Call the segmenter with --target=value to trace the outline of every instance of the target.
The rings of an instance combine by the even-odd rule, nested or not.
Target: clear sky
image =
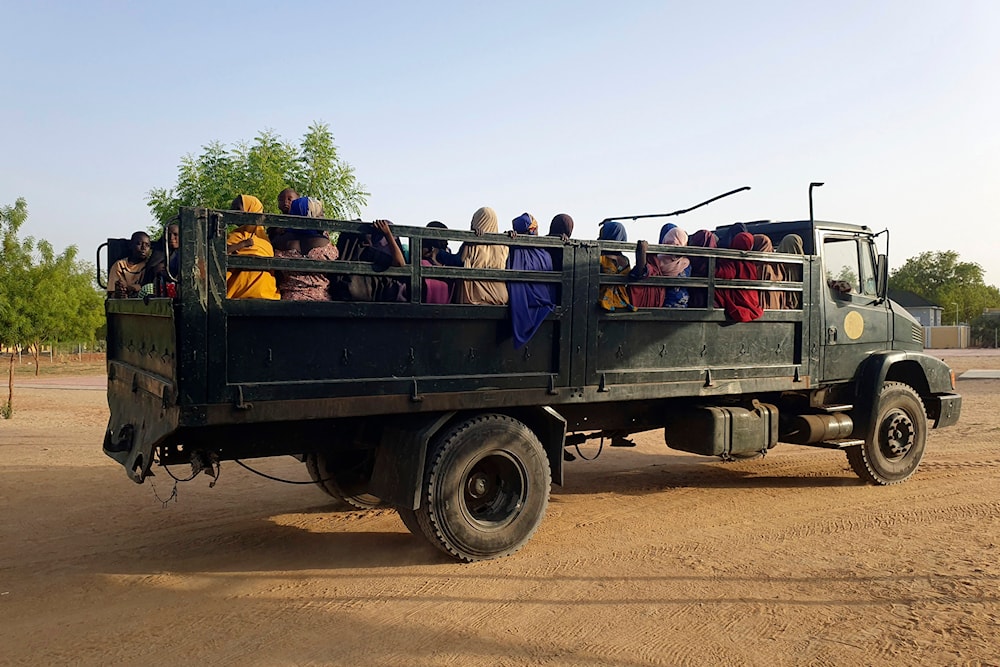
[[[490,205],[504,221],[530,210],[544,225],[559,211],[575,217],[578,237],[595,238],[602,217],[674,211],[745,184],[754,188],[675,220],[689,232],[739,220],[807,218],[809,181],[827,183],[814,192],[816,218],[890,229],[890,266],[924,251],[953,250],[984,267],[988,284],[1000,285],[1000,200],[994,192],[1000,172],[1000,1],[684,2],[256,2],[84,3],[3,0],[0,51],[0,205],[25,196],[30,215],[26,233],[50,239],[58,249],[75,243],[87,259],[102,240],[151,225],[145,197],[149,188],[174,185],[179,158],[214,140],[230,143],[250,139],[267,127],[296,142],[313,120],[329,123],[340,150],[372,195],[363,216],[419,226],[434,218],[465,229],[476,207]],[[661,220],[629,225],[629,238],[654,240]]]

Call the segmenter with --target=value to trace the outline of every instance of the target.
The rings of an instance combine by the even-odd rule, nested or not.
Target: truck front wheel
[[[537,437],[526,425],[506,415],[488,414],[469,418],[446,431],[435,441],[423,483],[421,505],[415,517],[424,535],[436,546],[455,558],[468,562],[505,556],[518,550],[530,539],[543,518],[548,503],[551,475],[547,457]]]
[[[854,472],[863,480],[879,485],[889,485],[904,481],[915,472],[923,456],[925,449],[927,428],[926,416],[920,396],[908,385],[896,382],[886,382],[880,394],[876,416],[865,438],[865,444],[847,448],[847,458]]]

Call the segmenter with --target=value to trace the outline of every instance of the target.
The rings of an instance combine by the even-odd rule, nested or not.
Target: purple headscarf
[[[538,283],[509,281],[508,286],[515,349],[519,349],[529,341],[555,306],[556,296],[556,285],[549,283]],[[512,247],[509,255],[507,268],[513,270],[542,271],[553,271],[551,255],[547,250],[540,248]],[[527,212],[513,220],[513,228],[518,234],[537,235],[538,225],[534,218]]]

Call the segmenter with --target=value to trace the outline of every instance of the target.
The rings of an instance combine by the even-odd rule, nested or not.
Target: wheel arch
[[[866,433],[878,409],[878,399],[886,382],[899,382],[911,386],[926,404],[929,397],[935,394],[951,391],[951,371],[944,362],[924,354],[895,350],[872,354],[862,362],[856,375],[855,384],[855,407],[853,414],[856,425],[855,433]]]

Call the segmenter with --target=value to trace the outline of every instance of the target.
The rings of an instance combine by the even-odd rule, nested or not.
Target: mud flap
[[[421,415],[391,421],[384,427],[377,451],[369,489],[372,494],[391,506],[412,509],[418,508],[427,454],[428,443],[439,430],[455,415],[454,411],[439,414]]]
[[[103,450],[106,455],[123,465],[130,478],[139,485],[149,476],[154,475],[151,471],[153,446],[150,442],[140,447],[136,447],[135,428],[130,424],[126,424],[115,430],[109,422],[104,439]]]
[[[109,375],[109,387],[108,396],[111,415],[105,435],[103,446],[104,453],[122,465],[131,479],[140,485],[150,474],[155,448],[177,430],[179,410],[173,403],[172,385],[148,374],[134,371],[130,373],[118,372]]]

